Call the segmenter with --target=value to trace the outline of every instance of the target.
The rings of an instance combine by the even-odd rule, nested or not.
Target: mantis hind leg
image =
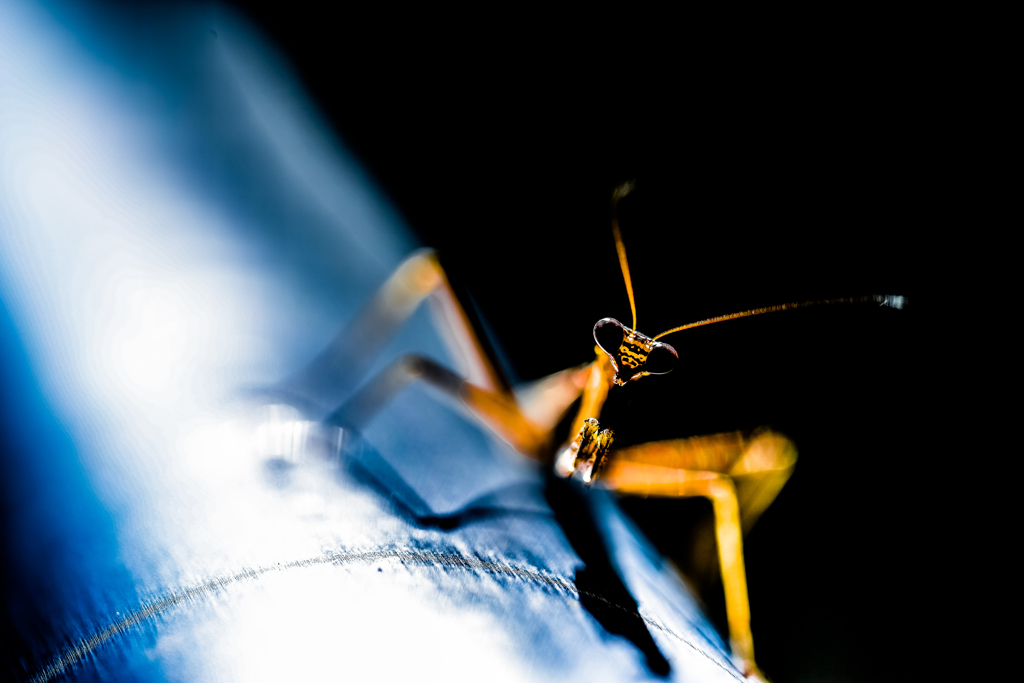
[[[425,299],[429,301],[434,324],[460,371],[454,372],[429,359],[417,356],[404,356],[371,379],[328,416],[325,421],[342,426],[360,428],[410,381],[420,380],[459,400],[485,425],[524,455],[544,459],[550,455],[550,430],[581,391],[583,370],[575,368],[542,379],[517,398],[469,306],[465,304],[432,250],[420,250],[403,262],[355,317],[311,364],[283,385],[284,392],[307,397],[319,405],[330,404],[339,391],[358,384],[365,368]]]
[[[369,365],[400,328],[428,297],[437,300],[432,308],[439,332],[457,361],[464,376],[479,385],[492,390],[508,391],[508,382],[493,359],[493,354],[476,333],[471,320],[459,302],[435,253],[430,250],[421,250],[408,257],[312,362],[281,385],[281,391],[292,393],[321,405],[336,405],[341,395],[359,383]]]
[[[761,430],[748,439],[739,433],[725,434],[644,444],[615,452],[601,481],[603,487],[628,495],[671,497],[705,497],[712,502],[718,559],[724,591],[730,642],[734,656],[741,660],[746,675],[760,675],[755,663],[742,541],[743,535],[774,499],[790,475],[796,460],[796,451],[791,441],[781,435]]]
[[[400,391],[411,381],[420,380],[463,403],[478,419],[520,453],[536,459],[544,459],[550,449],[548,432],[539,429],[524,416],[512,395],[479,387],[463,379],[456,373],[427,358],[411,355],[402,357],[372,379],[324,421],[330,424],[359,430]]]

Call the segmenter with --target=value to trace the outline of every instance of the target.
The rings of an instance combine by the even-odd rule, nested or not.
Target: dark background
[[[902,294],[911,301],[904,312],[867,306],[789,312],[693,330],[666,339],[680,351],[681,368],[670,376],[646,379],[646,402],[634,415],[621,443],[771,426],[795,440],[801,457],[793,478],[747,539],[746,554],[758,662],[774,680],[901,680],[925,661],[944,662],[936,587],[955,548],[942,538],[938,478],[951,458],[936,411],[949,388],[933,372],[938,351],[925,323],[948,302],[943,286],[957,257],[943,249],[944,233],[970,213],[961,156],[970,142],[958,126],[962,98],[956,41],[933,40],[924,17],[671,14],[441,14],[368,16],[323,12],[310,2],[242,6],[286,54],[338,132],[384,188],[425,244],[436,247],[468,290],[519,380],[531,380],[591,358],[593,322],[608,315],[629,323],[629,309],[611,238],[608,203],[613,186],[633,178],[637,189],[621,208],[621,224],[632,267],[640,329],[649,334],[704,317],[790,301],[869,294]],[[704,514],[692,501],[635,500],[624,506],[663,551],[685,566],[689,537],[683,522]],[[722,623],[721,597],[708,592],[709,611]]]

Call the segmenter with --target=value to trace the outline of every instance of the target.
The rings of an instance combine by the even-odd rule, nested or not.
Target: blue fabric
[[[240,18],[224,10],[173,7],[113,15],[99,7],[32,4],[16,0],[0,7],[0,156],[6,165],[0,202],[0,298],[5,308],[2,323],[6,616],[12,673],[20,680],[214,681],[342,678],[480,680],[729,680],[740,678],[719,638],[679,579],[607,496],[560,485],[472,422],[450,401],[419,385],[406,389],[359,434],[325,426],[268,391],[309,363],[416,244],[299,90],[287,67]],[[367,372],[412,351],[450,364],[425,311],[418,311]],[[358,387],[340,386],[319,400],[330,410]]]

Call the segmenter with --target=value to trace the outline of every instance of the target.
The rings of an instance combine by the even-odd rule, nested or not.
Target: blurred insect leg
[[[312,400],[322,405],[336,405],[345,390],[355,385],[371,361],[417,308],[424,299],[444,283],[445,277],[432,250],[420,250],[405,260],[378,290],[372,298],[335,337],[324,351],[306,367],[280,387],[285,391]]]
[[[539,459],[545,458],[550,448],[548,432],[538,429],[525,418],[510,395],[478,387],[466,381],[450,370],[429,359],[410,355],[399,359],[370,381],[342,406],[325,420],[329,424],[359,430],[402,389],[412,380],[421,380],[451,396],[460,400],[487,426],[522,454]]]
[[[385,283],[371,301],[329,348],[303,374],[310,378],[327,375],[337,382],[339,364],[352,367],[351,357],[364,365],[414,311],[423,299],[429,296],[435,322],[456,361],[468,375],[468,380],[430,360],[415,356],[408,356],[398,360],[370,381],[326,420],[331,423],[359,429],[411,380],[419,379],[459,399],[484,423],[521,453],[534,457],[545,457],[549,448],[549,430],[540,429],[524,416],[517,405],[507,379],[496,363],[495,355],[483,338],[433,251],[421,250],[405,261]],[[574,383],[574,376],[568,376],[559,395],[567,394],[564,385]],[[575,398],[563,399],[567,405]]]
[[[715,518],[715,532],[724,590],[731,648],[734,655],[742,662],[745,675],[759,673],[754,662],[753,641],[750,625],[750,614],[742,544],[742,531],[740,523],[740,509],[734,484],[728,475],[714,472],[687,470],[631,462],[613,461],[602,481],[604,486],[620,493],[647,496],[684,497],[702,496],[711,500]]]
[[[757,433],[748,441],[741,457],[730,467],[729,472],[736,486],[740,509],[743,533],[748,533],[761,514],[770,506],[792,474],[797,458],[797,451],[794,443],[780,434],[766,430]]]
[[[523,386],[517,386],[514,393],[521,411],[534,425],[541,429],[550,430],[555,428],[571,405],[581,394],[591,374],[591,364],[564,370]]]
[[[485,389],[511,395],[512,391],[509,381],[500,368],[494,350],[487,342],[480,323],[474,314],[467,295],[460,288],[456,288],[434,255],[433,264],[439,280],[429,301],[435,325],[460,371],[468,382]]]
[[[661,468],[714,472],[731,475],[736,485],[744,534],[748,532],[758,518],[776,497],[793,471],[797,458],[796,446],[787,437],[769,430],[758,430],[751,435],[735,432],[648,443],[617,450],[609,467],[609,475],[614,474],[628,463],[652,465]],[[620,479],[626,474],[620,471],[617,475]],[[631,472],[642,472],[634,467]]]
[[[707,497],[711,498],[714,510],[719,561],[721,566],[732,652],[744,662],[744,674],[748,675],[755,672],[753,641],[750,624],[750,611],[742,543],[739,508],[735,487],[729,478],[724,476],[707,481]]]
[[[512,396],[489,391],[464,382],[459,395],[462,400],[488,427],[502,438],[521,454],[546,462],[550,460],[552,447],[552,434],[550,430],[539,428],[526,418]]]
[[[582,391],[582,399],[576,415],[570,428],[570,437],[580,434],[586,420],[601,414],[601,410],[608,396],[614,371],[607,356],[599,347],[595,347],[596,360],[584,368],[585,375],[581,373]]]
[[[515,425],[528,424],[535,431],[550,432],[582,391],[589,375],[589,366],[568,369],[549,376],[513,392],[507,378],[500,368],[493,348],[489,345],[465,293],[454,285],[440,264],[434,261],[441,280],[429,300],[435,324],[465,378],[467,385],[503,396],[501,408],[493,404],[493,396],[482,394],[476,396],[476,413],[488,421],[504,423],[506,431]],[[509,413],[514,405],[518,414],[514,419]]]

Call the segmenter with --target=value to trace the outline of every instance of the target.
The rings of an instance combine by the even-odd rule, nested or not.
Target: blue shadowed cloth
[[[5,663],[16,680],[299,680],[331,678],[482,680],[732,680],[740,678],[722,642],[674,572],[603,493],[584,494],[548,477],[421,385],[407,388],[359,434],[324,426],[307,410],[265,392],[313,359],[417,244],[305,98],[288,68],[241,18],[223,9],[173,7],[111,12],[101,7],[12,1],[0,7],[0,156],[4,163],[0,208],[0,266],[4,535]],[[423,309],[382,352],[367,374],[411,351],[451,364]],[[335,406],[357,387],[337,386]]]

